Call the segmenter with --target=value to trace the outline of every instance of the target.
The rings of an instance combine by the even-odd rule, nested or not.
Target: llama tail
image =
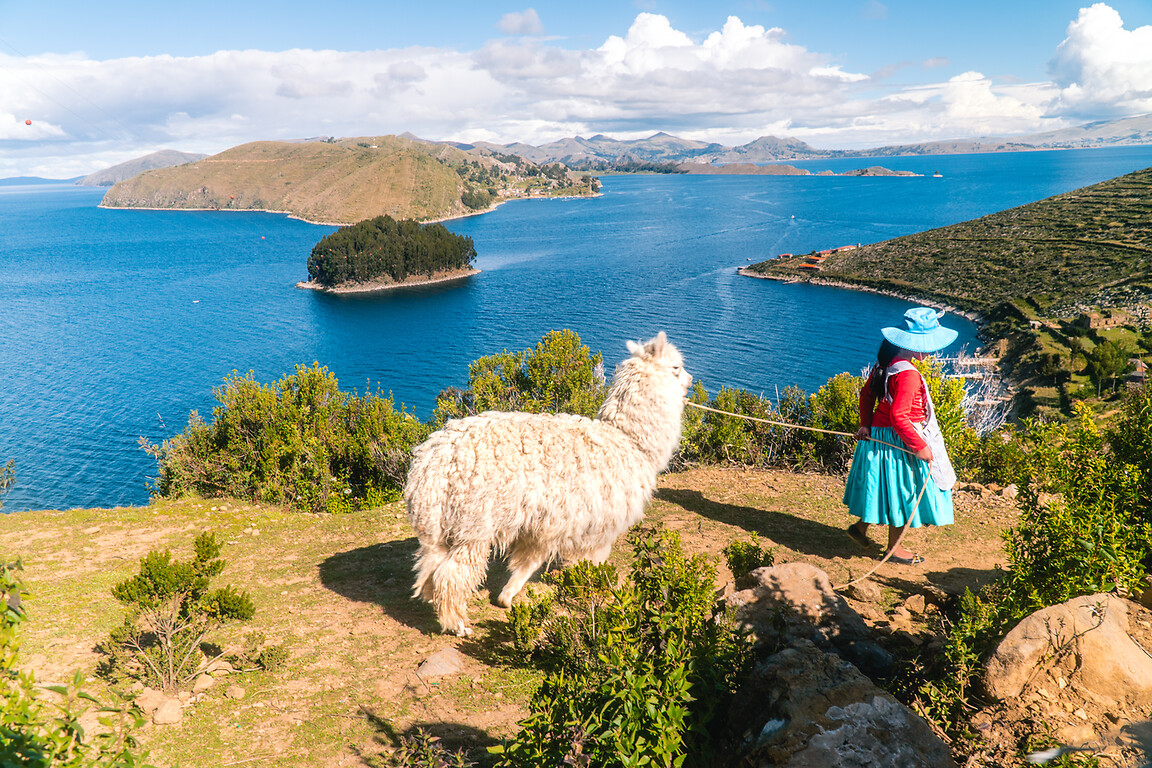
[[[438,545],[422,546],[416,567],[417,577],[414,589],[414,596],[432,603],[444,632],[464,636],[470,635],[472,631],[468,625],[467,602],[483,578],[492,546],[487,543],[469,543],[457,545],[449,549]]]
[[[422,543],[415,564],[416,579],[414,586],[413,597],[428,602],[433,602],[435,586],[435,576],[436,572],[448,557],[450,550],[442,545]]]

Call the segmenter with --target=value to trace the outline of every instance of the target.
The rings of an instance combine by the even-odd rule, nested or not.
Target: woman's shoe
[[[905,565],[918,565],[925,562],[924,558],[917,554],[913,553],[912,556],[907,558],[894,555],[889,556],[889,561]]]
[[[868,537],[857,528],[855,523],[847,527],[847,533],[854,542],[864,549],[872,548],[875,544]]]

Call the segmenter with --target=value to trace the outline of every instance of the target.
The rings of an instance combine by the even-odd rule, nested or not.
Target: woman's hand
[[[919,459],[929,463],[933,461],[934,456],[930,446],[926,445],[924,447],[916,451],[914,455]]]
[[[860,440],[866,439],[870,438],[870,426],[860,426],[856,433],[856,438]]]

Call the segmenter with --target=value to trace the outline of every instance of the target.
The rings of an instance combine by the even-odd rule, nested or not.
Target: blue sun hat
[[[907,328],[886,327],[881,330],[882,335],[891,343],[901,348],[912,352],[929,353],[936,352],[950,345],[958,336],[958,331],[940,326],[937,319],[944,313],[928,307],[916,307],[906,311],[904,317]]]

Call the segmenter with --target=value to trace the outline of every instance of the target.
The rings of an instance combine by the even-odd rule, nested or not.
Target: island
[[[425,224],[409,219],[397,221],[386,214],[338,230],[319,241],[313,249],[308,261],[309,280],[298,283],[296,287],[338,293],[368,292],[456,279],[479,273],[472,265],[476,252],[472,238],[451,233],[440,223]]]

